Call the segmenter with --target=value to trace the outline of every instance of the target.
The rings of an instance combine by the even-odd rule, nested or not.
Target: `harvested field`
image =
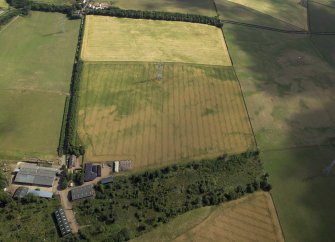
[[[140,20],[99,16],[87,16],[86,20],[83,44],[81,55],[84,61],[150,61],[179,62],[230,66],[231,62],[221,30],[216,27],[206,25],[190,23],[149,20]]]
[[[134,242],[147,241],[145,242],[156,241],[172,241],[176,242],[187,241],[239,241],[284,241],[281,229],[271,197],[268,193],[259,192],[238,200],[229,202],[217,207],[207,207],[198,209],[187,213],[178,217],[167,224],[163,225],[157,229],[134,240]]]
[[[28,157],[51,158],[56,157],[65,99],[68,94],[79,26],[79,21],[68,21],[65,15],[52,13],[32,12],[29,16],[19,18],[0,33],[0,114],[0,158],[21,158]],[[64,21],[65,32],[61,31],[59,21]]]
[[[302,29],[307,29],[307,12],[306,8],[301,5],[298,0],[279,0],[281,1],[273,0],[262,0],[264,1],[256,0],[228,0],[231,2],[241,5],[259,12],[273,17],[292,25],[294,25]],[[226,0],[215,0],[218,6],[221,4],[225,4]]]
[[[153,63],[114,63],[90,62],[84,64],[84,69],[82,74],[78,131],[81,139],[87,145],[86,160],[95,161],[102,161],[120,159],[132,159],[136,168],[155,165],[160,165],[194,158],[215,157],[224,153],[239,153],[255,147],[252,133],[238,83],[232,67],[209,66],[167,63],[163,67],[163,79],[157,81],[157,65]]]
[[[157,11],[171,12],[186,13],[197,14],[209,16],[215,16],[216,14],[214,5],[212,0],[182,0],[184,1],[178,0],[154,0],[156,1],[146,0],[137,1],[131,0],[123,0],[121,1],[116,1],[113,5],[121,8],[128,9],[142,10]]]

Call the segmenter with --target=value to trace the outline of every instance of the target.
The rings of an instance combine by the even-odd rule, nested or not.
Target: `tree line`
[[[85,151],[85,147],[79,143],[82,143],[78,140],[77,129],[77,115],[79,100],[80,76],[82,71],[83,63],[80,58],[80,52],[82,43],[84,27],[84,19],[82,19],[79,32],[74,64],[73,65],[73,69],[71,81],[70,92],[70,100],[69,100],[67,116],[66,121],[66,128],[64,131],[64,143],[59,146],[58,150],[60,156],[63,153],[69,154],[73,154],[77,156],[84,155]]]
[[[121,241],[117,239],[123,227],[127,229],[132,238],[147,232],[160,225],[166,223],[175,217],[188,211],[205,206],[217,205],[240,197],[258,190],[270,191],[271,187],[268,181],[268,174],[264,174],[257,150],[238,155],[224,156],[211,160],[206,160],[175,164],[161,168],[133,174],[129,176],[116,176],[110,184],[104,185],[100,184],[95,186],[96,194],[96,199],[78,201],[74,205],[79,223],[89,225],[79,232],[82,239],[89,241],[95,239],[101,241]]]
[[[197,23],[210,25],[218,27],[222,27],[222,23],[220,19],[216,17],[210,17],[201,15],[191,14],[174,13],[166,12],[151,11],[135,10],[128,10],[122,9],[115,7],[111,7],[107,9],[90,9],[86,10],[86,14],[110,16],[126,18],[141,19],[161,20],[172,21],[177,21]]]
[[[9,11],[1,15],[0,16],[0,26],[4,25],[10,22],[12,18],[13,18],[19,15],[20,13],[20,11],[15,9],[11,10],[9,10]]]

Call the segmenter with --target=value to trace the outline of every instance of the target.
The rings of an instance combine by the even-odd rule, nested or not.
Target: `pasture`
[[[168,223],[163,225],[156,229],[133,240],[133,242],[149,241],[172,241],[176,242],[187,241],[284,241],[282,233],[271,197],[268,193],[258,192],[236,201],[231,201],[216,207],[205,207],[194,210],[179,216]]]
[[[0,157],[13,158],[19,158],[35,156],[42,157],[55,156],[61,127],[65,98],[68,93],[79,26],[79,21],[68,21],[64,15],[38,12],[32,12],[31,16],[18,19],[0,33],[0,64],[1,68],[0,77],[0,111]],[[63,33],[60,28],[60,21],[65,21],[65,32]]]
[[[334,147],[312,147],[310,148],[301,148],[299,149],[265,152],[261,155],[265,168],[269,172],[271,182],[275,188],[271,191],[277,209],[279,218],[283,227],[284,234],[287,241],[335,241],[335,236],[333,226],[335,222],[335,213],[333,208],[335,195],[334,191],[335,187],[334,179],[335,175],[334,167],[327,176],[324,170],[331,164],[335,157]]]
[[[216,5],[220,19],[239,22],[270,27],[274,28],[290,30],[299,30],[300,28],[291,24],[291,23],[286,22],[279,19],[274,16],[258,11],[254,9],[249,6],[245,6],[231,1],[225,0],[216,0]]]
[[[154,62],[158,61],[169,62],[179,62],[230,66],[231,64],[228,51],[221,30],[216,27],[206,25],[190,23],[148,20],[140,20],[99,16],[86,16],[85,29],[81,56],[84,61],[145,61]]]
[[[80,138],[87,147],[85,159],[89,161],[102,161],[120,159],[133,159],[136,168],[177,162],[183,160],[214,157],[226,153],[239,153],[255,147],[252,133],[238,83],[234,72],[231,67],[193,65],[173,63],[165,63],[162,69],[162,80],[157,80],[158,70],[158,64],[152,63],[117,63],[89,62],[84,64],[81,80],[79,120],[78,129]]]
[[[111,1],[113,6],[119,7],[125,9],[143,10],[154,11],[173,12],[184,13],[197,14],[209,16],[215,16],[216,14],[214,5],[212,0],[182,0],[184,1],[176,0],[158,0],[154,1],[146,0],[137,1],[129,0],[120,0],[118,1]]]
[[[232,59],[246,99],[246,103],[259,147],[263,150],[279,149],[305,146],[329,144],[329,139],[335,136],[335,114],[332,110],[333,101],[335,71],[333,67],[328,63],[324,59],[316,49],[310,39],[303,35],[286,34],[226,24],[225,29],[226,39]]]
[[[335,20],[335,6],[332,6],[331,3],[323,2],[311,1],[309,4],[309,15],[311,31],[316,32],[335,32],[335,28],[334,24]]]
[[[289,241],[334,241],[334,233],[331,225],[334,221],[334,216],[332,212],[332,202],[335,195],[333,187],[333,170],[327,178],[322,175],[322,171],[334,160],[334,148],[329,145],[334,144],[335,130],[334,96],[335,86],[335,73],[334,68],[331,64],[331,50],[321,43],[316,44],[315,38],[323,38],[330,47],[332,42],[325,36],[313,36],[311,40],[308,36],[279,33],[226,24],[224,28],[227,43],[237,75],[240,81],[253,128],[255,132],[257,144],[262,152],[262,159],[266,170],[270,175],[270,181],[273,186],[272,194],[280,219],[285,237]]]
[[[250,9],[254,10],[256,14],[259,12],[266,15],[271,16],[286,23],[297,27],[301,29],[307,29],[307,9],[298,2],[300,1],[292,0],[283,0],[279,1],[275,0],[265,0],[261,1],[257,0],[229,0],[230,2],[235,3]],[[219,6],[226,3],[228,0],[215,0],[216,4]]]

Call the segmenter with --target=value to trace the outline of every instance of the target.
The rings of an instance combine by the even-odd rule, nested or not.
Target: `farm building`
[[[113,176],[109,176],[105,178],[104,178],[100,181],[102,185],[103,184],[107,184],[112,182],[113,180]]]
[[[53,168],[49,168],[36,166],[25,166],[18,169],[13,183],[32,185],[51,187],[52,187],[57,173],[60,171],[58,170]]]
[[[87,163],[85,164],[84,177],[84,181],[86,182],[94,180],[96,177],[100,177],[101,175],[101,166],[99,165],[94,165],[91,163]]]
[[[62,236],[63,236],[67,235],[71,233],[71,230],[68,221],[66,217],[63,209],[61,208],[60,208],[55,211],[55,216],[59,230],[60,230]]]
[[[84,186],[73,188],[70,192],[72,202],[73,201],[80,199],[92,197],[94,194],[94,192],[93,185],[86,185]]]
[[[20,199],[28,195],[29,194],[33,194],[31,195],[39,197],[44,198],[52,198],[53,194],[52,192],[41,191],[28,189],[27,187],[21,187],[17,188],[13,196],[13,198],[18,199]]]
[[[133,169],[133,165],[132,160],[120,160],[119,163],[119,170],[122,171],[127,171]]]

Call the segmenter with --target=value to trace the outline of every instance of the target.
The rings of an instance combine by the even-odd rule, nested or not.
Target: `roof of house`
[[[52,186],[55,178],[56,174],[59,171],[56,169],[43,167],[35,166],[31,166],[29,167],[21,167],[16,176],[14,180],[14,182],[19,183],[33,184],[45,186]]]
[[[101,179],[101,184],[107,184],[112,182],[113,180],[113,176],[108,176],[108,177]]]
[[[93,196],[94,192],[93,185],[89,184],[91,185],[87,185],[79,187],[74,188],[70,191],[71,195],[71,199],[74,200],[85,198]]]
[[[84,180],[85,182],[94,180],[97,176],[97,166],[92,164],[93,163],[86,163],[85,165],[84,176]]]
[[[66,218],[64,210],[61,208],[60,208],[55,211],[55,215],[58,226],[62,235],[63,236],[68,234],[72,232],[71,231],[67,218]]]

